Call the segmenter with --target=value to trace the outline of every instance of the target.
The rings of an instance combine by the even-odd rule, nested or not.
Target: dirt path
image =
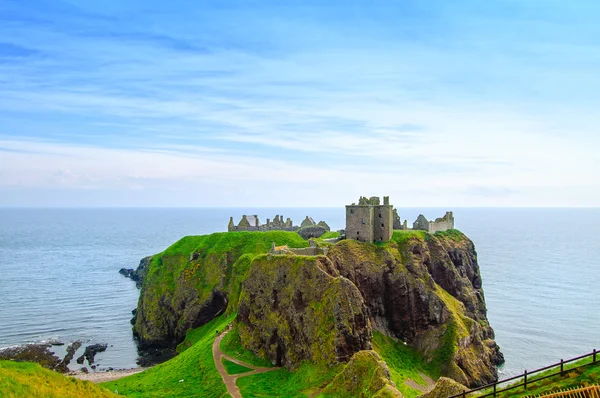
[[[257,367],[243,362],[237,359],[231,357],[222,352],[220,348],[220,344],[223,337],[227,334],[229,330],[227,330],[219,335],[215,340],[212,348],[215,365],[223,380],[226,386],[228,391],[232,398],[243,398],[236,384],[236,380],[240,377],[244,377],[250,375],[268,372],[278,368],[271,368]],[[223,358],[245,367],[252,369],[252,371],[234,375],[229,375],[226,371],[222,362]]]

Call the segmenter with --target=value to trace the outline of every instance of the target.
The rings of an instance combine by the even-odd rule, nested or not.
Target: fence
[[[528,384],[534,383],[548,378],[560,375],[563,376],[565,372],[564,365],[587,358],[592,356],[592,362],[572,368],[568,369],[569,371],[591,365],[600,362],[600,356],[598,351],[595,348],[592,352],[566,361],[561,360],[560,362],[532,371],[525,370],[523,374],[502,380],[454,395],[447,398],[465,398],[476,392],[489,389],[493,391],[482,395],[477,395],[478,398],[489,397],[495,397],[500,393],[522,387],[526,390]],[[555,368],[560,368],[560,370],[555,373],[546,374],[537,378],[532,378],[533,375]],[[503,388],[500,385],[513,381],[521,379],[520,383]]]
[[[596,385],[586,387],[574,388],[560,391],[545,395],[540,396],[537,398],[600,398],[600,386]]]

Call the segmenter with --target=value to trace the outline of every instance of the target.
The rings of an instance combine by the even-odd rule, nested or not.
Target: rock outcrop
[[[271,231],[262,233],[244,232],[215,233],[210,235],[185,237],[160,254],[143,259],[138,270],[144,275],[134,323],[133,331],[139,346],[142,350],[170,348],[174,349],[185,338],[186,332],[190,329],[202,326],[226,310],[234,311],[237,307],[237,300],[241,282],[244,278],[253,255],[268,252],[273,241],[292,247],[305,247],[309,244],[294,232]]]
[[[417,349],[427,361],[440,363],[443,374],[467,385],[481,385],[497,380],[496,366],[504,361],[494,340],[494,333],[488,322],[479,269],[473,243],[460,232],[454,230],[434,235],[418,232],[399,235],[403,239],[396,239],[381,246],[367,245],[351,240],[343,241],[330,248],[328,255],[337,270],[356,285],[363,297],[374,329],[403,340]]]
[[[468,391],[468,389],[463,385],[449,378],[444,377],[440,377],[432,390],[426,393],[419,396],[418,398],[445,398]]]
[[[293,368],[304,360],[323,361],[329,364],[348,361],[355,352],[370,348],[371,330],[364,301],[356,286],[334,270],[330,261],[325,257],[283,256],[260,256],[252,262],[250,272],[242,287],[238,313],[238,327],[241,339],[245,346],[261,356],[269,359],[278,366]]]
[[[119,273],[128,278],[136,282],[136,287],[141,288],[143,281],[143,279],[147,271],[149,265],[152,258],[151,256],[141,259],[140,263],[136,269],[128,268],[120,268]]]
[[[323,391],[326,395],[335,396],[368,398],[375,397],[381,398],[386,397],[402,398],[402,395],[391,380],[389,370],[386,364],[375,351],[367,350],[369,351],[360,351],[353,355],[348,363],[344,368]]]

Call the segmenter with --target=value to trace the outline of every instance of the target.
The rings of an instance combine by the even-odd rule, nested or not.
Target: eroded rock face
[[[464,384],[475,386],[488,383],[497,379],[496,366],[504,361],[494,340],[494,334],[486,318],[486,310],[476,253],[472,241],[457,231],[449,234],[425,235],[424,239],[415,236],[402,242],[391,242],[382,246],[367,245],[354,241],[344,241],[332,247],[327,255],[341,275],[352,281],[360,291],[366,304],[373,328],[406,341],[418,350],[427,360],[440,362],[444,374]]]
[[[261,256],[253,261],[248,277],[242,286],[237,322],[241,339],[246,347],[280,366],[294,368],[304,360],[323,361],[330,364],[348,361],[355,352],[370,348],[371,330],[363,298],[354,284],[337,273],[328,259],[323,257],[277,256]]]
[[[227,258],[210,258],[190,263],[187,270],[179,275],[172,283],[173,289],[163,290],[155,285],[150,280],[143,286],[138,303],[133,331],[140,349],[173,348],[183,340],[188,330],[202,325],[212,320],[215,316],[224,312],[227,307],[228,301],[224,286],[226,277]],[[180,262],[189,263],[189,255],[181,258],[169,258],[160,260],[175,263]],[[206,289],[196,289],[199,280],[206,284]],[[165,278],[161,273],[160,277]]]

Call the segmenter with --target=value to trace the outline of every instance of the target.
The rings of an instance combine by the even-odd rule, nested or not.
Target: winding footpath
[[[215,365],[223,380],[223,381],[227,388],[228,392],[232,398],[243,398],[236,384],[236,380],[240,377],[243,377],[261,373],[265,373],[276,369],[278,368],[272,368],[258,367],[248,364],[223,353],[220,347],[221,339],[227,334],[229,330],[226,330],[217,337],[214,342],[212,348]],[[226,359],[239,365],[252,369],[252,371],[234,375],[229,375],[225,369],[222,360]]]

